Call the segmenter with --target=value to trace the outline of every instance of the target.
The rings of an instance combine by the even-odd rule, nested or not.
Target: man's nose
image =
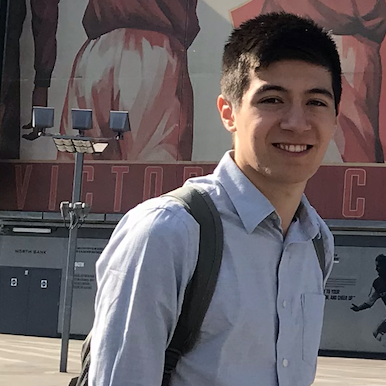
[[[284,130],[288,130],[292,131],[301,132],[306,131],[311,129],[311,125],[308,118],[305,110],[303,106],[294,104],[289,106],[287,110],[283,114],[281,122],[281,128]]]

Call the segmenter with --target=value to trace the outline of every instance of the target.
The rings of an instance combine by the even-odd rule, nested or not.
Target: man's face
[[[304,184],[316,172],[321,163],[329,142],[335,130],[336,120],[331,74],[323,67],[296,60],[287,60],[274,63],[256,73],[251,73],[250,85],[237,108],[219,98],[218,105],[223,122],[227,129],[234,134],[235,162],[255,185],[270,181],[276,184]]]

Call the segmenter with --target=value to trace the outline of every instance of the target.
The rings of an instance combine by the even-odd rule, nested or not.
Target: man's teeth
[[[298,153],[302,152],[307,150],[307,145],[298,145],[278,144],[277,146],[281,149],[289,152]]]

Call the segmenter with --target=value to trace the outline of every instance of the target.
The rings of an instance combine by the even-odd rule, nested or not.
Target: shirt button
[[[286,309],[287,304],[286,301],[283,301],[282,305],[284,309],[285,307]]]
[[[287,359],[284,359],[282,363],[284,365],[282,366],[286,368],[287,366],[288,368],[288,364],[289,364]]]
[[[276,221],[278,219],[278,215],[277,217],[276,213],[272,213],[272,216],[271,216],[274,221]]]

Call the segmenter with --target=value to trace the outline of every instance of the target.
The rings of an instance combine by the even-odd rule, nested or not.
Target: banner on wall
[[[93,213],[123,213],[144,200],[154,197],[180,186],[186,179],[211,173],[217,167],[215,163],[140,164],[110,163],[91,162],[86,163],[83,170],[83,200],[91,204]],[[384,220],[386,216],[386,207],[380,204],[386,195],[386,185],[378,183],[386,179],[386,168],[366,166],[322,166],[315,176],[309,181],[306,191],[307,197],[323,218],[332,219]],[[69,200],[71,196],[73,168],[74,164],[64,163],[21,163],[0,162],[0,181],[4,181],[0,199],[0,210],[49,211],[58,211],[60,202]]]

